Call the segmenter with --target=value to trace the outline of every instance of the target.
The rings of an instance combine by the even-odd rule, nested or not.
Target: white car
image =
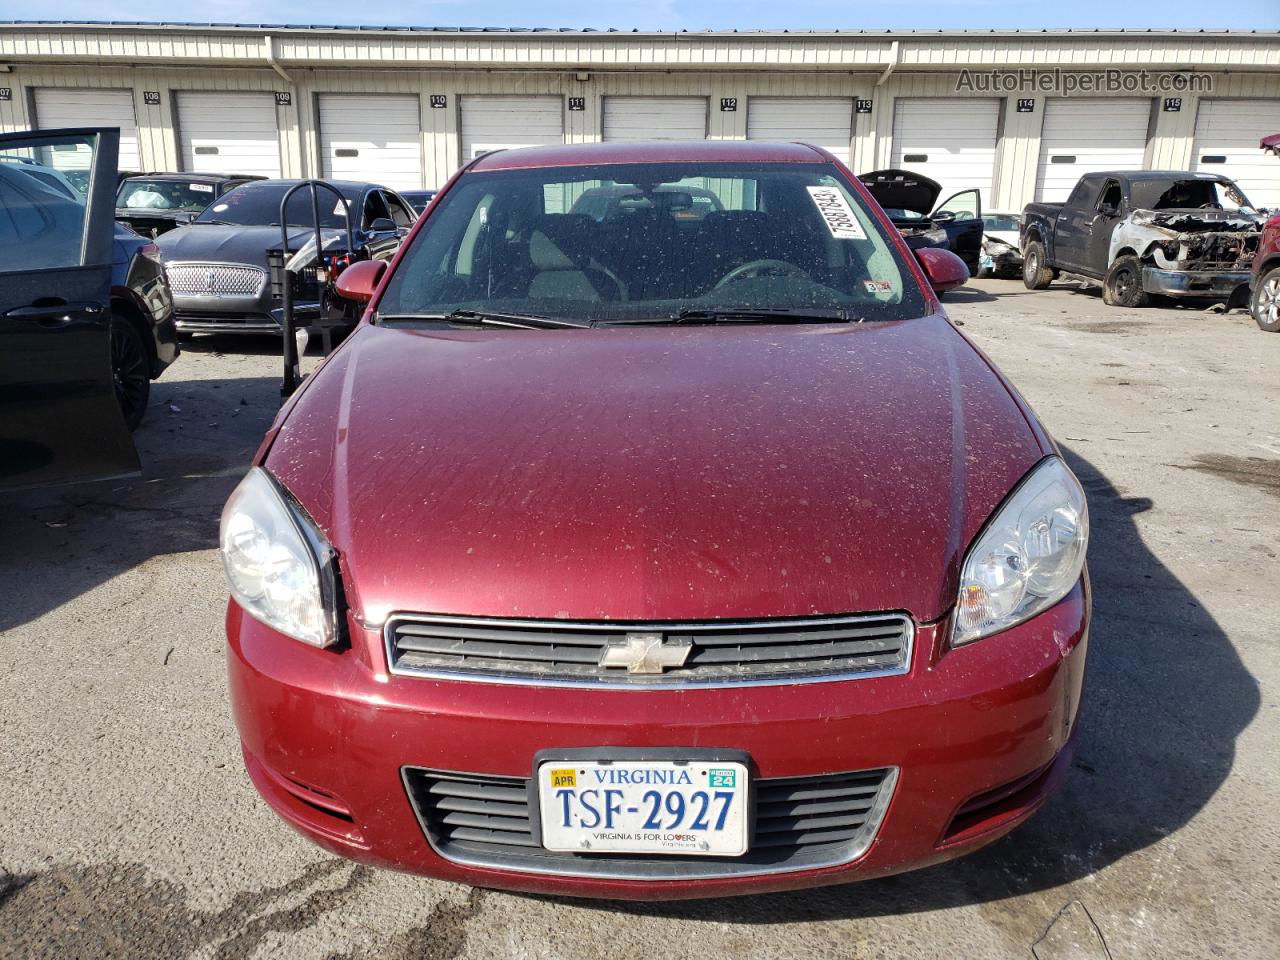
[[[1022,218],[1020,213],[1004,211],[984,211],[982,215],[984,229],[978,277],[1006,277],[1016,278],[1021,275],[1022,257],[1020,246],[1020,234]]]

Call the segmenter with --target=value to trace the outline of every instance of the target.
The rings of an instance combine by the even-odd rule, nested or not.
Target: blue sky
[[[14,4],[0,1],[0,18],[83,19],[153,19],[232,22],[405,24],[443,26],[582,26],[653,30],[705,29],[906,28],[1180,27],[1187,28],[1280,29],[1280,0],[1235,0],[1213,5],[1202,0],[1159,0],[1122,4],[1112,0],[1075,0],[1045,4],[1019,0],[874,0],[639,0],[523,0],[362,0],[357,4],[343,0],[168,0],[162,6],[139,4],[134,0],[45,0],[38,5]]]

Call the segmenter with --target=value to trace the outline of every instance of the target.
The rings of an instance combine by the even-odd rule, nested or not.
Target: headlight
[[[985,240],[984,245],[993,256],[1002,256],[1013,252],[1013,247],[1005,241],[994,238],[989,238]]]
[[[1061,600],[1076,585],[1084,565],[1088,536],[1088,511],[1083,491],[1073,474],[1057,456],[1041,462],[1010,495],[972,545],[963,564],[951,644],[963,644],[1003,630],[1033,617]]]
[[[945,230],[939,227],[933,227],[924,231],[922,235],[931,243],[935,245],[945,245],[949,242],[947,234]]]
[[[335,590],[332,549],[299,508],[290,503],[266,471],[255,466],[235,489],[221,513],[220,542],[225,571],[235,600],[246,612],[270,627],[306,643],[323,648],[336,640]]]

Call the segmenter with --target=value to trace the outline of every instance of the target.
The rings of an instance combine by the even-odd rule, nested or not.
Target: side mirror
[[[398,228],[396,224],[391,218],[380,217],[373,220],[370,225],[369,229],[373,232],[395,232]]]
[[[934,212],[931,216],[932,221],[936,224],[945,224],[954,222],[957,218],[955,212],[942,210]]]
[[[372,297],[388,264],[381,260],[365,260],[353,264],[345,269],[338,277],[336,284],[336,293],[344,299],[359,303],[367,303]]]
[[[934,291],[940,293],[963,285],[970,277],[969,270],[964,261],[952,252],[939,248],[920,248],[915,253]]]

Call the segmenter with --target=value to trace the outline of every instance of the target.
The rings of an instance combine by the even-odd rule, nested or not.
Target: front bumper
[[[248,771],[265,800],[289,823],[327,849],[364,862],[480,886],[569,895],[653,900],[743,894],[846,882],[922,867],[972,851],[1008,832],[1038,809],[1066,773],[1084,673],[1090,607],[1086,580],[1069,597],[1027,624],[953,651],[944,647],[945,624],[920,627],[909,675],[815,684],[665,691],[565,690],[388,676],[380,631],[351,623],[351,646],[333,651],[313,649],[277,634],[230,603],[227,618],[230,689]],[[405,767],[527,778],[538,750],[590,748],[716,748],[747,752],[760,778],[788,778],[878,768],[896,768],[896,783],[871,848],[851,862],[811,869],[681,879],[641,880],[593,876],[586,857],[572,875],[454,862],[429,844],[405,789]]]
[[[1229,298],[1242,287],[1248,288],[1252,275],[1247,271],[1185,271],[1165,270],[1153,267],[1144,267],[1142,274],[1143,289],[1146,293],[1174,297],[1204,297]]]
[[[218,300],[209,298],[175,298],[177,311],[176,320],[178,331],[185,333],[231,333],[280,335],[284,327],[283,308],[273,307],[264,312],[240,311],[232,309],[217,310]],[[316,324],[322,317],[321,303],[316,302],[303,302],[294,305],[295,320],[301,328]]]
[[[1001,251],[995,252],[984,249],[980,257],[980,267],[997,272],[1020,272],[1023,261],[1021,251],[1014,249],[1008,248]]]

